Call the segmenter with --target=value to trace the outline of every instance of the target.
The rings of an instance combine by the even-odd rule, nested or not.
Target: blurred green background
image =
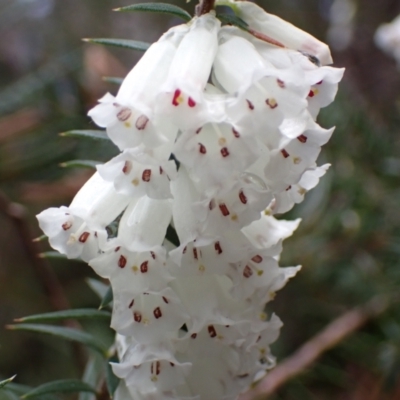
[[[400,399],[400,211],[400,138],[400,73],[395,61],[376,48],[372,37],[378,25],[390,21],[400,13],[400,0],[268,0],[256,2],[268,11],[290,21],[331,45],[336,67],[347,67],[336,102],[321,112],[319,121],[324,127],[337,126],[332,139],[322,152],[319,162],[333,165],[318,187],[308,194],[305,201],[284,218],[302,217],[303,221],[295,236],[286,242],[282,265],[303,264],[303,270],[278,295],[272,306],[285,324],[274,351],[279,360],[287,357],[330,322],[347,311],[381,295],[388,303],[385,312],[321,357],[319,361],[301,375],[285,385],[271,398],[289,400],[317,399],[370,400]],[[48,249],[46,243],[32,244],[31,239],[40,235],[34,216],[44,208],[68,203],[90,174],[90,170],[60,168],[60,162],[82,158],[105,161],[117,151],[101,143],[60,137],[58,133],[72,129],[96,129],[86,113],[106,91],[115,92],[116,86],[102,81],[103,76],[124,76],[141,55],[137,52],[82,43],[83,37],[107,37],[154,41],[168,28],[181,22],[167,16],[144,14],[119,14],[110,10],[134,2],[121,0],[0,0],[0,353],[0,380],[17,373],[17,382],[34,385],[56,379],[79,377],[82,373],[82,363],[76,360],[73,346],[58,339],[36,334],[8,331],[3,327],[17,317],[54,310],[55,305],[50,283],[43,280],[50,268],[61,283],[63,292],[72,307],[98,307],[99,300],[83,280],[94,275],[84,263],[37,259],[35,253]],[[104,341],[110,340],[110,332],[100,323],[84,323],[86,330],[100,334]],[[195,2],[174,1],[192,14]]]

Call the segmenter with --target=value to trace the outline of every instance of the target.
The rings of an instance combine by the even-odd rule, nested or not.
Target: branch
[[[305,369],[309,367],[325,352],[335,346],[355,331],[359,329],[370,320],[382,314],[388,307],[391,301],[386,297],[381,297],[377,296],[364,305],[356,308],[347,312],[329,324],[320,332],[303,345],[291,356],[277,365],[277,367],[267,374],[265,378],[261,380],[255,388],[243,394],[238,400],[261,400],[266,399],[290,379],[302,373]]]
[[[200,0],[199,4],[195,6],[195,13],[197,17],[208,13],[212,10],[214,9],[215,1],[216,0]]]

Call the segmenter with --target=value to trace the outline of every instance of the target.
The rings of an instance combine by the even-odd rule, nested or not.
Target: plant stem
[[[195,15],[199,17],[200,16],[209,13],[213,8],[214,10],[215,0],[200,0],[199,4],[195,7]]]

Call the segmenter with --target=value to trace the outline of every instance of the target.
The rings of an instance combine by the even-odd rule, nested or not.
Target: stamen
[[[239,197],[240,201],[244,204],[247,204],[247,198],[242,190],[239,193]]]
[[[125,257],[122,255],[121,255],[118,261],[118,265],[120,268],[124,268],[126,265],[127,261],[126,257]]]
[[[120,246],[119,246],[115,248],[115,252],[118,252],[120,250]]]
[[[162,313],[160,307],[158,307],[154,309],[153,313],[155,318],[158,319],[162,317]]]
[[[90,235],[90,233],[88,232],[83,232],[80,236],[78,240],[80,241],[78,242],[85,243]]]
[[[196,260],[198,259],[198,253],[196,248],[193,248],[193,255]]]
[[[310,98],[314,97],[315,93],[313,90],[310,90],[308,96],[308,97],[312,97]]]
[[[251,268],[247,265],[246,266],[243,271],[243,276],[246,278],[248,278],[252,276],[253,274],[253,272]]]
[[[65,231],[71,228],[72,227],[72,223],[69,221],[66,222],[62,224],[62,229]]]
[[[119,121],[124,122],[128,120],[132,114],[132,112],[129,108],[125,107],[123,107],[117,114],[117,118]]]
[[[213,338],[217,336],[217,333],[213,325],[209,325],[208,327],[208,331],[211,338]]]
[[[230,154],[227,148],[225,147],[223,147],[220,151],[222,156],[225,157],[226,157]]]
[[[262,256],[258,255],[256,255],[250,259],[252,260],[252,261],[258,264],[262,262],[263,260]]]
[[[248,107],[250,110],[254,110],[254,106],[252,102],[250,100],[246,99],[246,101],[248,105]]]
[[[167,298],[163,296],[162,298],[165,303],[168,304],[169,302]]]
[[[195,339],[197,336],[196,332],[195,334],[194,332],[191,336],[191,338]]]
[[[148,117],[144,115],[140,115],[136,121],[135,126],[138,130],[143,130],[145,129],[147,124],[149,120],[149,118]]]
[[[213,198],[209,203],[209,209],[212,210],[215,208],[215,201]]]
[[[130,303],[128,307],[128,308],[132,308],[132,307],[134,304],[134,298]]]
[[[214,247],[217,253],[220,254],[222,253],[222,249],[219,241],[217,241],[216,243],[215,241]]]
[[[302,134],[303,135],[298,136],[297,138],[301,143],[305,143],[307,142],[307,138],[306,136]]]
[[[152,173],[151,169],[145,169],[142,174],[142,180],[145,182],[149,182],[151,177],[151,173]]]
[[[148,271],[148,261],[145,261],[141,264],[140,269],[141,273],[147,273]]]
[[[129,161],[125,161],[122,171],[125,174],[129,174],[132,168],[132,163]]]
[[[156,256],[154,252],[152,251],[150,251],[151,256],[155,261],[156,257]]]
[[[290,185],[284,190],[289,191],[290,190],[292,186]]]
[[[289,153],[284,149],[281,150],[281,154],[282,154],[284,158],[288,158],[289,157]]]
[[[222,204],[219,204],[219,208],[221,212],[223,215],[224,216],[228,216],[230,214],[229,210],[225,204],[224,203],[220,203]]]
[[[199,134],[201,132],[202,128],[201,126],[200,128],[199,128],[194,132],[197,134]]]
[[[280,88],[285,88],[285,84],[284,81],[283,81],[279,79],[277,79],[277,83]]]
[[[232,128],[233,135],[237,138],[241,137],[240,136],[239,132],[234,128]]]
[[[189,107],[193,108],[194,107],[196,106],[196,102],[190,97],[188,99],[188,103]]]
[[[198,143],[200,147],[199,148],[200,153],[202,154],[206,154],[207,150],[206,152],[206,148],[203,144],[199,143]]]
[[[172,99],[172,104],[175,106],[179,106],[179,105],[182,101],[182,97],[180,96],[181,94],[181,90],[177,89],[176,89],[174,93],[173,100]]]
[[[142,319],[142,316],[140,312],[135,312],[133,313],[134,319],[134,321],[140,323]]]

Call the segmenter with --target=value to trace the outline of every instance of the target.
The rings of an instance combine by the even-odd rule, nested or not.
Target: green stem
[[[196,6],[195,11],[196,16],[200,16],[208,13],[212,10],[214,9],[215,4],[215,0],[200,0],[199,4]]]

